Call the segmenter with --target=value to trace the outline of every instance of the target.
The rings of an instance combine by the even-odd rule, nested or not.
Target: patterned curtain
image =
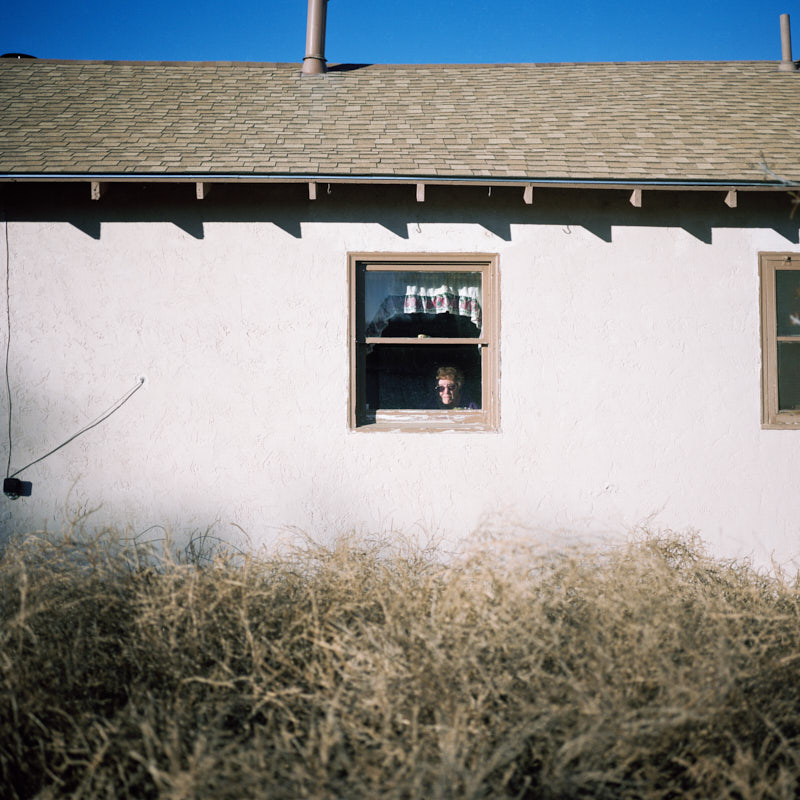
[[[370,277],[376,276],[368,287],[366,336],[379,337],[394,317],[403,314],[437,314],[448,313],[469,317],[478,330],[482,330],[482,318],[480,276],[473,273],[463,272],[371,273]],[[370,313],[378,301],[378,306],[370,318]]]

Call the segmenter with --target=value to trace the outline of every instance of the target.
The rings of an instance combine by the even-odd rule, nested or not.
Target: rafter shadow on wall
[[[110,185],[99,200],[91,200],[85,183],[35,184],[0,184],[0,195],[10,220],[68,222],[92,238],[101,239],[103,223],[172,223],[195,239],[204,239],[206,222],[272,223],[294,238],[302,238],[304,224],[377,223],[401,239],[408,239],[412,228],[427,224],[476,224],[509,243],[516,225],[549,225],[571,230],[581,227],[607,244],[613,241],[613,228],[638,226],[680,228],[704,243],[711,244],[714,229],[737,228],[772,229],[793,244],[800,242],[800,219],[791,216],[791,200],[787,193],[739,192],[736,208],[724,204],[725,191],[643,191],[640,208],[630,204],[630,192],[620,189],[536,189],[533,204],[523,203],[520,187],[477,187],[427,186],[423,202],[418,202],[413,186],[397,185],[321,184],[315,200],[309,200],[307,184],[214,184],[207,198],[198,201],[192,184],[151,184],[123,183]]]

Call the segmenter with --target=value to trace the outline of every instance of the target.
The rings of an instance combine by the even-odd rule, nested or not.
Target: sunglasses
[[[453,384],[449,384],[445,386],[437,385],[436,390],[440,394],[447,390],[452,393],[456,390],[456,386]]]

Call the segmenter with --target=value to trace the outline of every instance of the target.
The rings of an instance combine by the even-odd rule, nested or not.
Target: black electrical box
[[[5,478],[3,484],[3,491],[6,496],[12,499],[20,497],[27,497],[31,496],[32,488],[32,482],[24,481],[14,478]]]

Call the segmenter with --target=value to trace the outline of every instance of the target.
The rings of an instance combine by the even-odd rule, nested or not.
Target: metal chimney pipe
[[[792,58],[791,36],[790,27],[790,19],[789,14],[782,14],[780,17],[781,43],[782,51],[782,60],[779,66],[779,70],[784,71],[796,71],[797,67]]]
[[[305,75],[314,74],[321,74],[327,72],[326,61],[324,55],[327,6],[328,0],[309,0],[308,5],[306,48],[306,54],[304,58],[301,73]]]

